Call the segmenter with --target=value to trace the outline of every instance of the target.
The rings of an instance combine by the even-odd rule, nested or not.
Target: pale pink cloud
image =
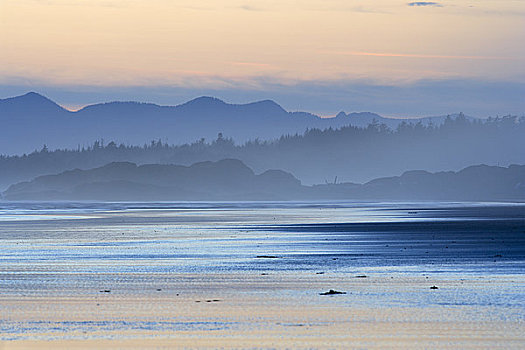
[[[267,68],[271,67],[271,65],[266,63],[250,62],[231,62],[232,65],[241,66],[256,67],[263,68]]]
[[[392,53],[370,52],[352,51],[348,52],[342,51],[335,51],[333,52],[327,52],[325,53],[338,55],[359,56],[386,57],[418,58],[439,59],[459,59],[482,60],[521,60],[522,58],[513,57],[495,56],[485,56],[463,55],[441,55],[419,54]]]

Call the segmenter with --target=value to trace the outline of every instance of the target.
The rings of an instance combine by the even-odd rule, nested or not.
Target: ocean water
[[[492,317],[525,322],[525,203],[461,203],[439,202],[378,203],[358,202],[174,202],[145,203],[47,202],[0,202],[0,295],[5,299],[78,297],[98,295],[107,289],[114,295],[143,297],[160,287],[168,293],[189,293],[197,288],[218,288],[224,293],[234,294],[240,290],[259,295],[279,291],[283,297],[302,295],[309,298],[320,297],[315,278],[339,283],[356,278],[381,280],[419,277],[429,279],[428,287],[435,281],[451,281],[460,286],[463,281],[494,280],[494,287],[475,290],[444,288],[439,296],[429,294],[427,289],[419,291],[387,288],[356,292],[352,295],[351,304],[360,306],[467,307],[479,308]],[[229,325],[226,321],[208,323],[194,320],[186,324],[175,319],[156,322],[141,320],[131,322],[119,320],[99,323],[95,320],[71,321],[50,324],[47,320],[15,320],[5,312],[0,317],[0,340],[23,339],[30,333],[65,333],[79,329],[101,336],[108,327],[113,330],[140,327],[161,331],[169,329],[220,329]],[[253,278],[262,275],[278,276],[275,290],[268,284]],[[297,283],[285,288],[278,283],[303,280],[305,287],[297,287]],[[349,299],[336,299],[343,308]],[[0,300],[0,311],[8,309]],[[207,278],[214,281],[207,287]]]

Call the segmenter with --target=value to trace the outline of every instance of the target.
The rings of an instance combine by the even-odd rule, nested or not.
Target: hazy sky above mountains
[[[423,2],[388,0],[364,1],[340,0],[264,1],[218,0],[212,1],[126,0],[0,0],[0,97],[8,97],[31,90],[42,92],[67,107],[74,108],[88,103],[117,99],[149,101],[165,104],[175,104],[199,95],[211,94],[236,103],[271,97],[288,109],[304,109],[323,114],[331,114],[341,110],[366,110],[394,115],[436,114],[461,111],[482,116],[508,113],[521,114],[525,113],[525,0],[466,0]]]

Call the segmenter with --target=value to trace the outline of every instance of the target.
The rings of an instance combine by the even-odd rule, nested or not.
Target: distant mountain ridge
[[[355,199],[392,200],[449,200],[472,201],[525,201],[525,165],[517,165],[513,164],[508,167],[481,165],[470,166],[459,171],[445,171],[433,173],[421,170],[411,171],[406,171],[402,175],[375,179],[362,185],[358,185],[351,183],[346,184],[313,186],[319,196],[329,197],[333,194]]]
[[[75,148],[80,145],[89,145],[95,140],[103,139],[130,144],[141,144],[160,139],[171,144],[181,144],[198,140],[204,138],[208,140],[215,139],[218,133],[222,133],[238,142],[257,139],[265,140],[274,139],[286,134],[303,133],[306,129],[317,128],[321,129],[334,128],[350,125],[363,127],[375,121],[394,128],[404,120],[385,118],[370,112],[345,114],[343,111],[333,118],[322,118],[309,112],[288,112],[271,99],[244,104],[230,104],[213,97],[200,97],[176,106],[162,106],[150,103],[128,102],[112,102],[89,105],[77,111],[70,111],[60,106],[51,100],[35,92],[31,92],[24,95],[0,100],[0,124],[5,137],[0,138],[0,154],[16,154],[29,153],[46,145],[51,149],[60,148]],[[436,122],[445,118],[437,117]]]
[[[24,182],[11,186],[5,193],[7,198],[18,199],[32,198],[37,199],[132,200],[170,200],[175,198],[179,200],[240,200],[248,198],[263,199],[287,199],[279,193],[297,191],[301,188],[300,181],[288,173],[278,170],[270,170],[258,175],[240,161],[232,159],[226,159],[216,162],[201,162],[188,166],[150,164],[138,166],[129,162],[114,162],[98,168],[87,170],[76,169],[55,175],[40,176],[30,182]]]
[[[7,121],[10,116],[21,118],[26,118],[35,117],[31,114],[36,113],[40,115],[51,117],[52,116],[67,115],[71,113],[67,110],[48,98],[34,92],[29,92],[29,93],[19,96],[4,99],[0,99],[0,119],[2,122]]]
[[[280,170],[269,170],[257,175],[241,161],[233,159],[226,159],[215,162],[201,162],[188,166],[150,164],[139,166],[129,162],[114,162],[101,167],[88,170],[73,170],[54,175],[40,176],[29,182],[22,182],[11,186],[3,194],[7,200],[107,200],[111,201],[128,200],[164,200],[169,201],[192,200],[312,200],[324,199],[365,200],[450,200],[473,201],[525,201],[525,165],[514,165],[503,167],[480,165],[468,167],[460,171],[430,173],[425,171],[408,171],[399,176],[374,179],[362,185],[350,183],[305,186],[291,174]]]

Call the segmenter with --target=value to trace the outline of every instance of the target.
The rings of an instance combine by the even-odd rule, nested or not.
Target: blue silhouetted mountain
[[[31,120],[37,116],[51,118],[63,117],[69,115],[68,111],[49,99],[35,92],[30,92],[21,96],[4,99],[0,99],[0,120],[6,123],[14,119],[18,119]]]
[[[400,176],[376,179],[361,185],[350,183],[304,186],[292,174],[279,170],[270,170],[258,175],[239,160],[226,159],[216,162],[201,162],[188,166],[151,164],[139,166],[133,163],[125,162],[112,163],[95,169],[67,171],[57,175],[50,175],[38,177],[34,180],[13,185],[4,193],[5,198],[12,200],[126,200],[134,201],[143,200],[285,200],[320,199],[373,200],[462,200],[489,201],[502,200],[525,201],[525,166],[514,165],[503,167],[481,165],[468,167],[458,172],[443,172],[431,173],[424,171],[407,171]]]
[[[172,145],[156,140],[143,145],[127,145],[110,141],[96,141],[89,146],[72,149],[50,150],[48,146],[23,156],[0,156],[0,189],[5,189],[11,184],[32,179],[40,175],[51,174],[73,169],[90,169],[112,162],[128,161],[138,164],[177,164],[188,165],[203,161],[215,161],[227,158],[239,159],[259,174],[269,169],[280,169],[292,173],[306,184],[330,182],[337,176],[339,182],[354,182],[363,183],[375,178],[396,175],[408,169],[423,169],[427,171],[458,170],[472,164],[508,165],[525,164],[525,117],[520,118],[511,116],[482,120],[471,120],[461,115],[456,118],[446,118],[440,126],[401,122],[394,131],[383,124],[373,123],[364,128],[349,126],[336,129],[310,129],[303,134],[285,135],[271,141],[252,140],[243,144],[237,144],[230,138],[221,133],[210,142],[200,138],[190,144]],[[271,102],[260,102],[270,109],[279,108]],[[220,104],[225,103],[212,99],[204,99],[205,103]],[[38,128],[29,123],[31,129],[38,138]],[[31,141],[28,136],[16,141],[20,142]],[[7,140],[13,136],[6,133]],[[249,104],[242,108],[253,108]],[[199,107],[201,102],[194,101]],[[213,115],[205,117],[213,119]]]
[[[0,100],[0,119],[2,134],[0,138],[0,191],[14,183],[30,180],[40,175],[53,174],[73,169],[91,169],[113,162],[125,161],[140,164],[177,164],[188,165],[203,161],[216,161],[227,158],[239,159],[256,172],[261,173],[269,169],[280,169],[293,174],[305,184],[331,183],[336,176],[339,182],[352,182],[363,183],[375,178],[397,175],[408,169],[423,169],[427,171],[458,170],[472,164],[507,165],[525,163],[525,117],[508,116],[483,120],[470,118],[463,115],[407,120],[382,118],[374,113],[339,113],[335,118],[322,118],[306,112],[288,112],[274,102],[269,100],[240,105],[230,104],[215,98],[201,97],[177,106],[160,106],[153,104],[130,102],[116,102],[92,105],[75,112],[68,111],[41,95],[31,93],[15,98]],[[25,148],[28,154],[9,156],[1,155]],[[60,145],[69,147],[65,149],[55,149]]]
[[[55,175],[41,176],[30,182],[19,183],[10,187],[5,194],[8,199],[47,199],[128,200],[237,200],[253,198],[258,199],[286,199],[285,194],[288,195],[301,189],[300,181],[288,173],[276,170],[268,171],[258,175],[240,161],[232,159],[227,159],[216,162],[201,162],[188,166],[150,164],[141,166],[128,162],[115,162],[102,167],[89,170],[74,170]]]
[[[31,92],[26,95],[0,100],[0,119],[3,135],[0,139],[0,154],[17,154],[28,153],[47,145],[50,149],[75,147],[90,144],[95,140],[105,139],[127,144],[143,144],[152,140],[160,139],[176,145],[191,142],[200,139],[213,140],[219,132],[241,143],[253,139],[268,140],[277,138],[283,135],[301,133],[313,128],[337,128],[347,125],[366,126],[374,121],[395,128],[402,120],[385,118],[373,113],[341,113],[335,118],[323,118],[307,112],[288,112],[272,100],[267,100],[245,104],[230,104],[216,98],[208,97],[200,97],[177,106],[161,106],[149,103],[127,102],[113,102],[90,105],[74,112],[69,111],[37,93]]]
[[[414,118],[387,118],[379,116],[375,113],[367,112],[351,113],[339,112],[335,118],[344,121],[349,125],[365,128],[370,125],[375,124],[379,125],[383,124],[389,128],[394,129],[398,128],[401,123],[412,123],[414,124],[421,123],[421,125],[426,127],[431,125],[438,126],[443,124],[448,119],[464,118],[471,121],[476,120],[476,118],[465,116],[461,113],[456,113],[443,116],[437,116]]]
[[[440,200],[485,201],[509,200],[525,201],[525,165],[512,165],[505,167],[479,165],[467,167],[457,172],[452,171],[431,173],[426,171],[407,171],[400,176],[379,178],[358,186],[354,184],[340,184],[338,191],[354,199],[397,200]],[[330,185],[321,185],[316,189],[321,193],[325,192],[322,188]]]

